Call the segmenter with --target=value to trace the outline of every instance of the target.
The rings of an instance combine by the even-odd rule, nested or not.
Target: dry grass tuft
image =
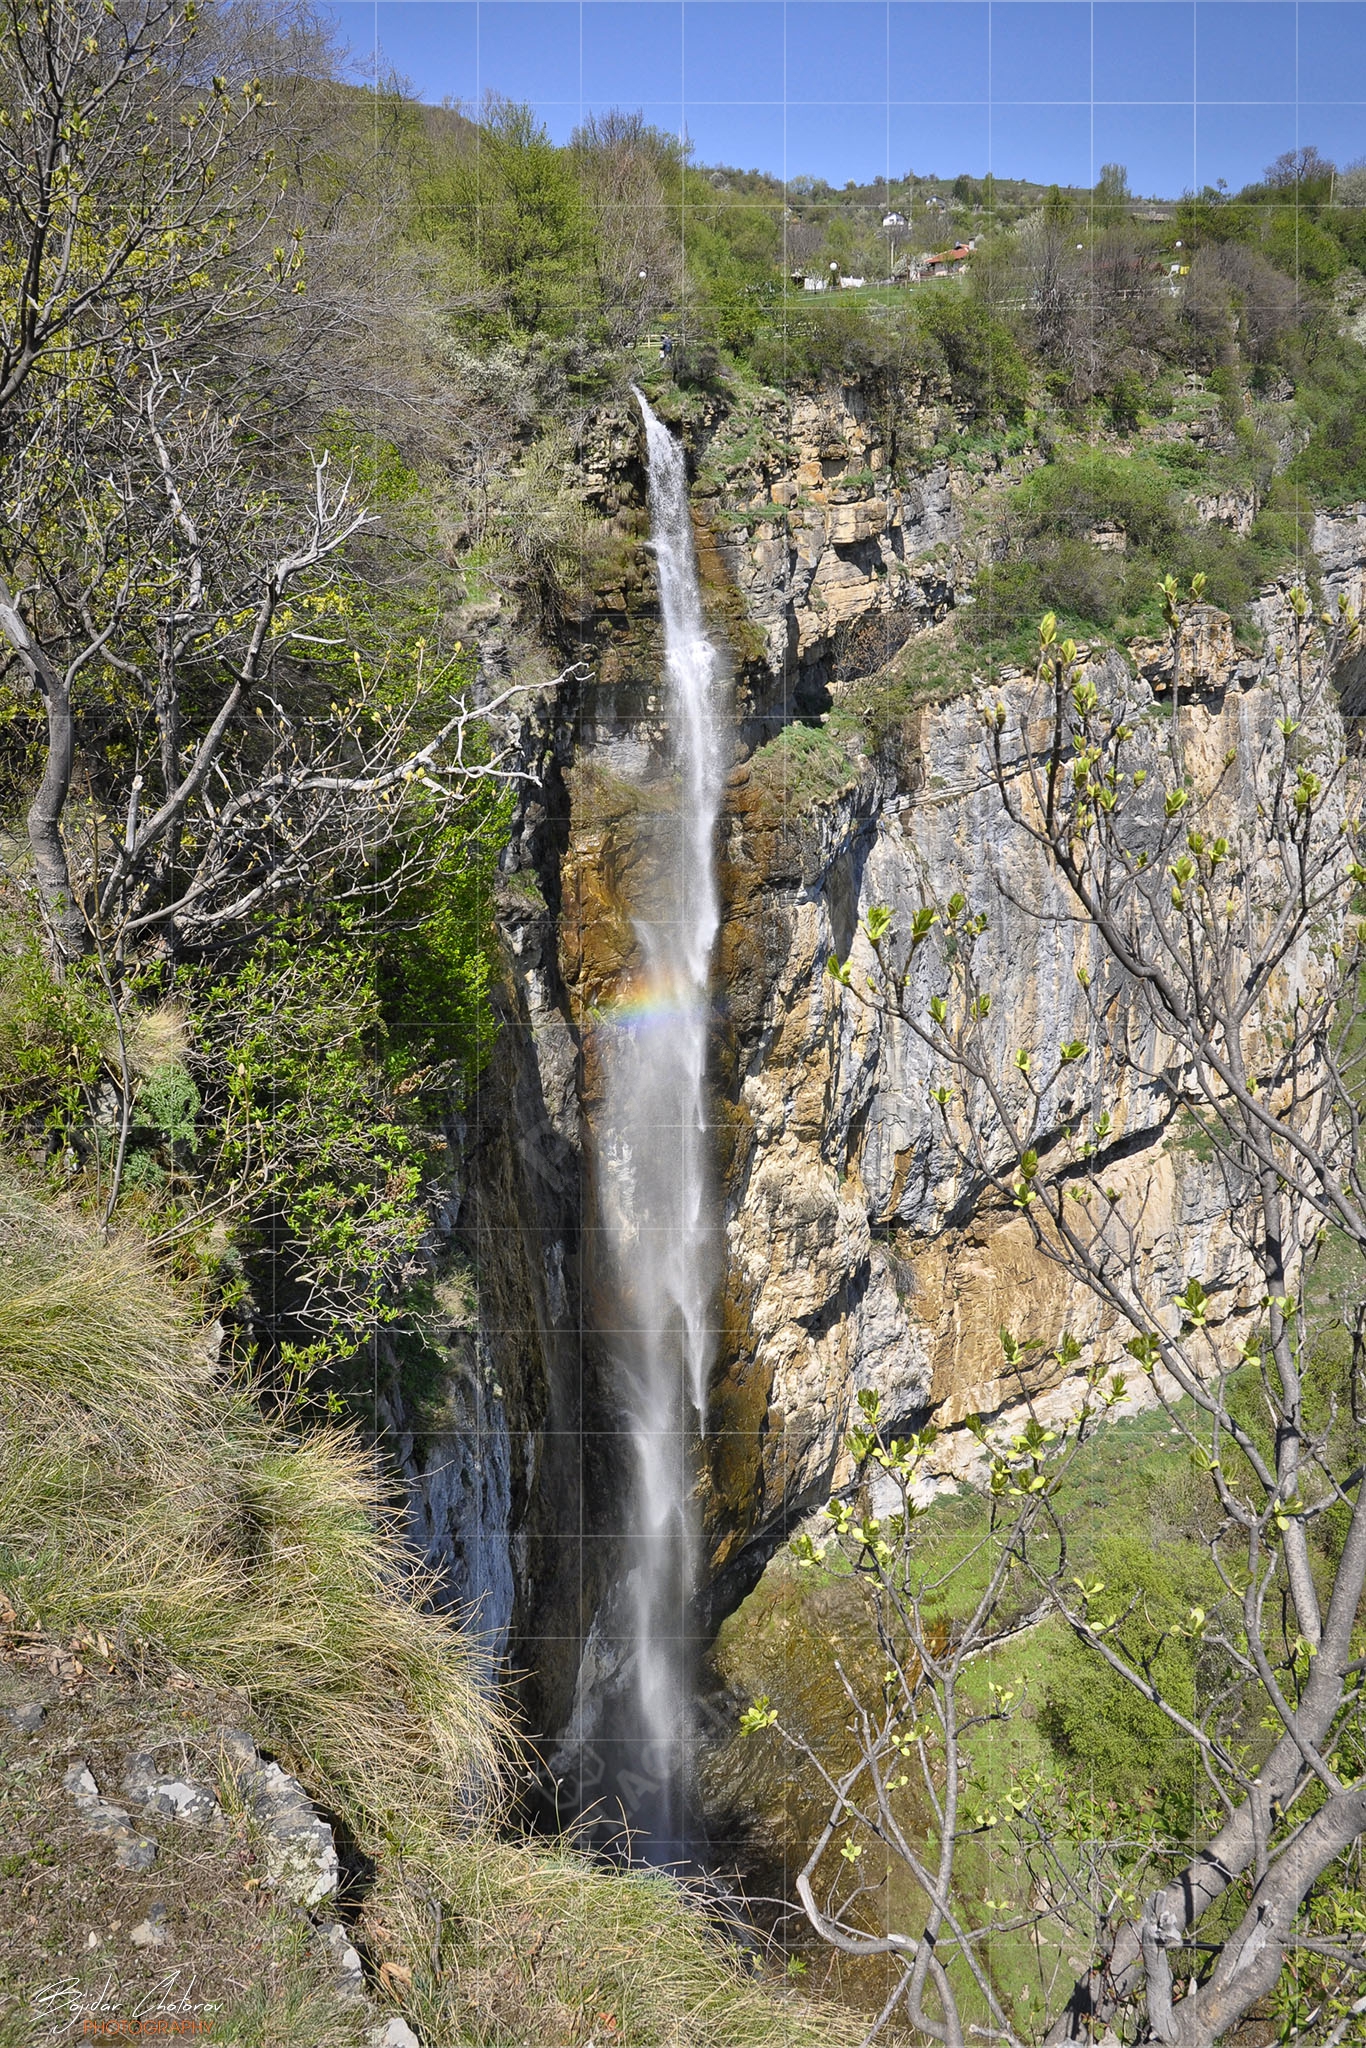
[[[754,1974],[753,1959],[720,1936],[692,1888],[657,1873],[608,1870],[540,1846],[483,1840],[455,1851],[438,1848],[405,1867],[402,1884],[382,1880],[365,1909],[375,1951],[386,1949],[412,1977],[404,2007],[420,2039],[504,2048],[512,2043],[623,2048],[837,2048],[862,2036],[866,2024],[846,2010],[816,2007],[789,1992],[771,1973]]]
[[[370,1455],[352,1433],[328,1428],[293,1439],[219,1372],[164,1281],[131,1243],[104,1245],[0,1188],[0,1581],[16,1605],[59,1633],[87,1627],[248,1695],[254,1718],[272,1742],[299,1758],[364,1839],[402,1831],[414,1810],[460,1824],[494,1795],[507,1728],[488,1692],[479,1646],[421,1604],[426,1588],[414,1571]]]
[[[175,1002],[165,1002],[138,1013],[126,1045],[130,1066],[139,1077],[145,1077],[184,1057],[190,1039],[184,1010]]]

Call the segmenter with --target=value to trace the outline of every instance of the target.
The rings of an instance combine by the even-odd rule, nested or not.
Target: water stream
[[[609,1340],[616,1367],[632,1484],[622,1525],[626,1594],[614,1624],[625,1635],[600,1799],[631,1828],[633,1854],[659,1862],[687,1857],[696,1558],[694,1491],[698,1440],[705,1432],[718,1268],[716,1218],[705,1095],[711,960],[720,917],[714,842],[727,761],[721,662],[704,624],[682,448],[637,391],[647,437],[651,526],[664,631],[664,702],[673,791],[648,817],[645,900],[634,908],[639,965],[629,995],[603,1032],[604,1100],[599,1133],[600,1195],[617,1325]]]

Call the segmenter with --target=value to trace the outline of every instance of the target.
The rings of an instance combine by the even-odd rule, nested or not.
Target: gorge
[[[978,697],[971,678],[904,688],[897,664],[937,644],[971,591],[983,509],[1029,470],[1029,455],[896,481],[867,395],[849,387],[790,407],[771,441],[714,406],[676,420],[695,475],[692,497],[706,626],[733,664],[739,756],[727,770],[718,829],[717,1015],[708,1084],[723,1245],[716,1366],[697,1494],[701,1643],[758,1581],[775,1548],[849,1476],[844,1442],[860,1390],[876,1391],[897,1428],[937,1421],[936,1485],[982,1469],[963,1417],[1071,1413],[1084,1371],[1104,1354],[1112,1324],[1034,1250],[1022,1218],[972,1206],[954,1153],[927,1110],[934,1063],[911,1033],[840,1003],[825,962],[847,955],[870,904],[886,904],[903,931],[921,903],[959,891],[997,904],[981,971],[1000,993],[992,1029],[1003,1062],[1018,1045],[1086,1037],[1085,940],[1061,921],[1053,884],[1009,826],[984,767]],[[628,577],[595,593],[581,645],[592,671],[530,722],[525,742],[543,780],[518,817],[500,907],[508,964],[504,1028],[485,1099],[516,1105],[514,1138],[491,1105],[475,1136],[462,1230],[478,1254],[489,1311],[479,1341],[503,1396],[478,1395],[507,1490],[480,1511],[473,1452],[460,1454],[469,1482],[449,1495],[449,1447],[411,1475],[418,1527],[465,1599],[506,1584],[501,1620],[531,1724],[554,1738],[545,1810],[562,1818],[592,1805],[596,1787],[575,1776],[599,1725],[590,1704],[621,1684],[621,1591],[628,1567],[614,1504],[635,1482],[631,1462],[608,1453],[620,1369],[604,1337],[595,1160],[614,1145],[610,1019],[639,998],[640,911],[659,875],[660,800],[639,777],[666,742],[671,591],[664,562],[643,547],[647,454],[623,411],[607,410],[585,433],[584,475],[631,549]],[[1232,1345],[1255,1303],[1216,1170],[1142,1075],[1150,1051],[1139,1041],[1120,1081],[1117,1176],[1148,1193],[1153,1288],[1174,1295],[1197,1259]],[[1196,607],[1189,628],[1196,755],[1215,763],[1232,743],[1255,750],[1272,710],[1264,668],[1214,607]],[[1025,1311],[1042,1327],[1074,1329],[1083,1351],[1069,1372],[1043,1358],[1024,1382],[1003,1375],[997,1330]],[[1335,594],[1366,555],[1366,521],[1354,514],[1315,531]],[[1161,650],[1140,649],[1140,695],[1161,714]],[[1283,591],[1267,590],[1257,612],[1266,645],[1283,629]],[[1014,703],[1027,684],[1008,670],[997,687]],[[1100,1047],[1075,1080],[1093,1087]],[[1120,993],[1111,1031],[1127,1032]],[[500,675],[496,626],[486,656]],[[743,527],[717,516],[740,503]]]

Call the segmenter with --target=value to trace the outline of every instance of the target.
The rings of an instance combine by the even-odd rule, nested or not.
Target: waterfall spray
[[[604,1103],[599,1150],[602,1211],[618,1309],[615,1354],[632,1466],[632,1492],[625,1532],[629,1686],[617,1705],[603,1788],[605,1805],[622,1809],[640,1853],[663,1862],[686,1854],[696,1550],[693,1501],[696,1444],[705,1430],[718,1261],[705,1096],[710,966],[720,915],[713,847],[726,763],[722,729],[721,663],[704,625],[682,448],[637,391],[647,437],[651,526],[664,631],[665,705],[678,800],[655,820],[653,899],[635,917],[641,967],[630,998],[604,1032]]]

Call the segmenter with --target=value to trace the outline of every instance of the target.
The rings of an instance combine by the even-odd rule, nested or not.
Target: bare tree
[[[318,113],[304,103],[325,55],[305,15],[262,19],[250,9],[209,12],[150,0],[108,10],[95,0],[13,0],[0,31],[14,68],[1,95],[0,149],[9,171],[0,217],[0,510],[0,646],[44,707],[44,762],[27,825],[39,903],[57,966],[98,944],[117,962],[146,939],[201,946],[327,876],[330,894],[408,890],[471,780],[513,773],[469,702],[439,636],[408,619],[402,645],[378,626],[359,543],[377,524],[326,451],[326,404],[318,405],[318,340],[347,326],[332,287],[315,294],[305,268],[303,228],[279,224],[287,190],[278,155]],[[89,748],[89,799],[71,813],[81,746]],[[254,55],[273,67],[270,94],[248,64]]]
[[[277,229],[281,192],[280,123],[268,118],[267,88],[253,70],[206,73],[200,57],[234,54],[220,14],[207,17],[218,33],[206,36],[192,0],[133,0],[108,7],[86,0],[5,0],[0,22],[0,236],[6,286],[0,294],[0,430],[18,432],[13,408],[39,372],[48,403],[55,403],[62,381],[90,376],[144,344],[184,349],[210,326],[257,320],[272,298],[295,283],[301,260],[297,237]]]
[[[676,140],[647,125],[642,115],[617,111],[591,116],[575,132],[573,141],[593,230],[590,243],[603,315],[611,341],[617,345],[634,343],[664,310],[678,303],[682,285],[683,233],[682,190],[683,156]]]
[[[1360,1915],[1316,1921],[1312,1903],[1366,1828],[1366,1789],[1358,1760],[1363,1661],[1358,1619],[1366,1580],[1366,1501],[1354,1430],[1362,1350],[1353,1346],[1352,1383],[1315,1395],[1306,1280],[1326,1233],[1366,1261],[1366,1168],[1362,1161],[1359,789],[1331,682],[1359,627],[1345,600],[1318,621],[1300,588],[1272,615],[1266,678],[1230,718],[1188,698],[1182,682],[1187,609],[1168,580],[1174,705],[1165,716],[1117,656],[1089,664],[1044,621],[1037,679],[983,705],[987,768],[1006,816],[1060,888],[1091,1031],[1084,1040],[1019,1048],[1003,1066],[983,964],[990,905],[927,902],[905,931],[875,906],[836,977],[852,998],[903,1020],[941,1061],[934,1102],[979,1206],[1025,1216],[1039,1252],[1095,1298],[1114,1353],[1092,1355],[1073,1423],[980,1431],[994,1504],[984,1589],[970,1616],[945,1635],[942,1591],[918,1551],[917,1487],[929,1441],[889,1443],[871,1396],[851,1451],[896,1497],[891,1516],[831,1503],[833,1529],[869,1580],[888,1679],[876,1706],[849,1693],[859,1730],[857,1763],[831,1786],[831,1819],[800,1881],[805,1911],[827,1940],[899,1960],[893,1999],[931,2039],[964,2040],[963,1995],[977,1995],[977,2038],[1021,2039],[979,1960],[993,1934],[1023,1929],[1090,1944],[1095,1964],[1060,1991],[1032,2039],[1087,2040],[1118,2021],[1132,2038],[1207,2048],[1271,1996],[1292,1947],[1315,1959],[1325,1985],[1305,2034],[1334,2042],[1352,2037],[1366,1957]],[[1199,1768],[1212,1818],[1193,1855],[1154,1843],[1070,1839],[1028,1786],[1008,1814],[983,1814],[966,1794],[975,1759],[959,1694],[965,1661],[1001,1640],[1021,1612],[1056,1615],[1103,1668],[1159,1711]],[[1204,1542],[1220,1589],[1216,1606],[1164,1619],[1161,1634],[1197,1642],[1217,1681],[1194,1708],[1169,1695],[1151,1658],[1135,1657],[1104,1584],[1074,1577],[1057,1483],[1103,1411],[1141,1374],[1209,1486]],[[1174,1300],[1153,1291],[1153,1229],[1142,1186],[1124,1175],[1125,1111],[1138,1091],[1198,1132],[1217,1171],[1258,1310],[1239,1327],[1197,1269]],[[858,1866],[872,1848],[910,1870],[924,1899],[924,1924],[901,1933],[871,1924]],[[969,1902],[960,1873],[964,1842],[998,1826],[1006,1831],[1022,1875],[1008,1902]],[[937,1859],[922,1857],[896,1804],[907,1761],[920,1775],[940,1833]],[[1005,1365],[1026,1393],[1027,1339],[1005,1331]],[[1054,1338],[1053,1366],[1076,1371],[1082,1347],[1066,1332]],[[1019,1704],[993,1697],[994,1718]],[[775,1718],[758,1702],[750,1726]]]
[[[258,78],[198,77],[194,63],[195,9],[176,0],[141,0],[108,8],[88,0],[7,0],[0,25],[0,455],[23,503],[32,501],[36,475],[52,486],[62,453],[74,468],[73,415],[109,404],[148,348],[187,353],[211,331],[261,317],[269,301],[292,288],[302,259],[297,237],[274,238],[279,188]],[[82,919],[70,886],[60,828],[73,764],[72,685],[97,648],[102,627],[67,659],[52,659],[25,611],[12,541],[5,562],[9,587],[0,591],[0,628],[47,705],[47,766],[29,814],[29,834],[40,891],[58,955],[69,957],[84,946]]]

